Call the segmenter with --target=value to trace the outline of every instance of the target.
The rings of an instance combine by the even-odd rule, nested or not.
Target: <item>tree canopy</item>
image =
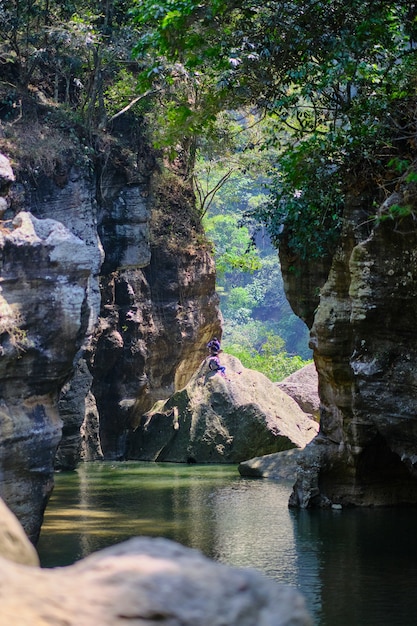
[[[413,173],[415,123],[417,31],[417,3],[407,0],[294,0],[289,2],[274,0],[68,0],[13,0],[0,3],[0,58],[2,65],[0,115],[13,122],[21,115],[20,90],[29,89],[68,111],[89,129],[107,130],[118,117],[129,111],[147,115],[156,145],[178,166],[179,173],[189,181],[193,177],[199,149],[208,153],[225,146],[230,151],[236,110],[255,111],[263,130],[261,150],[274,146],[276,155],[269,202],[253,211],[256,219],[265,222],[276,245],[284,229],[290,246],[299,254],[325,254],[337,237],[347,188],[366,184],[378,201],[391,191],[400,175]],[[202,194],[199,201],[202,206],[210,200]],[[236,141],[233,149],[243,151]],[[195,185],[197,195],[203,190]]]
[[[200,2],[192,0],[167,0],[156,3],[152,0],[141,0],[134,11],[136,20],[144,30],[136,49],[137,54],[147,61],[146,80],[151,81],[163,73],[167,79],[183,68],[188,80],[200,85],[199,111],[190,104],[184,103],[189,119],[198,118],[200,132],[210,123],[217,108],[237,108],[250,103],[269,115],[272,120],[265,143],[274,144],[281,152],[272,189],[271,201],[256,216],[267,224],[273,240],[278,243],[284,223],[290,245],[301,254],[312,253],[312,247],[321,256],[337,234],[347,186],[360,177],[381,198],[390,191],[398,173],[398,161],[411,165],[410,144],[415,131],[413,114],[416,91],[416,67],[417,3],[408,1],[392,2],[385,0],[305,0],[292,2],[215,0]]]

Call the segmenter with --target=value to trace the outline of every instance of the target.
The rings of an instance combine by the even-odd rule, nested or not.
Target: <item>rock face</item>
[[[291,499],[293,506],[364,505],[392,505],[417,503],[417,438],[415,393],[417,364],[417,335],[415,329],[417,302],[417,238],[412,212],[400,220],[384,219],[393,203],[417,208],[416,194],[409,186],[388,200],[380,209],[381,219],[364,223],[363,198],[357,197],[347,208],[344,232],[325,285],[321,289],[320,304],[315,316],[311,341],[318,373],[321,404],[320,434],[308,448],[309,454],[305,455]]]
[[[151,199],[151,182],[156,167],[148,149],[140,141],[128,150],[138,152],[130,166],[123,161],[125,150],[106,153],[101,163],[98,157],[92,171],[70,157],[48,176],[42,172],[27,177],[20,171],[16,180],[7,158],[0,158],[0,213],[3,217],[0,233],[0,405],[0,494],[22,523],[30,538],[36,543],[46,503],[53,485],[53,468],[73,469],[80,459],[127,458],[127,436],[137,413],[148,410],[156,398],[166,398],[186,383],[204,355],[205,345],[212,334],[220,334],[220,317],[215,289],[215,270],[198,222],[193,218],[193,199],[169,189],[169,198],[160,205],[159,214],[180,216],[180,229],[161,221],[160,229],[150,227],[152,210],[166,185],[162,184]]]
[[[0,269],[1,281],[0,304],[0,378],[1,382],[0,403],[0,465],[1,471],[0,494],[19,519],[30,537],[36,541],[45,505],[53,485],[53,460],[61,435],[61,422],[57,408],[58,395],[63,385],[72,375],[74,362],[88,327],[90,316],[88,297],[91,272],[91,258],[87,246],[60,223],[53,220],[39,220],[24,212],[17,215],[12,222],[3,222],[0,237]]]
[[[237,359],[227,354],[221,354],[221,363],[226,366],[226,378],[219,373],[210,371],[205,359],[186,387],[176,393],[166,401],[157,403],[141,420],[131,438],[131,456],[142,460],[209,463],[236,463],[252,457],[297,447],[304,447],[317,433],[318,425],[301,411],[296,402],[260,373],[245,369]]]
[[[204,251],[183,251],[175,256],[167,250],[153,250],[150,265],[142,270],[134,269],[112,274],[106,281],[101,315],[91,346],[90,369],[93,375],[93,390],[100,417],[100,440],[104,457],[108,459],[132,458],[127,446],[127,438],[136,419],[148,410],[157,399],[167,398],[186,383],[203,358],[206,343],[219,329],[218,299],[215,293],[215,272],[211,257]]]
[[[306,610],[303,598],[296,590],[278,584],[265,578],[254,570],[233,568],[212,562],[196,551],[163,539],[136,538],[95,554],[69,567],[47,570],[29,568],[1,559],[0,576],[3,595],[0,610],[0,623],[21,626],[58,626],[64,623],[68,626],[121,626],[127,623],[137,626],[145,626],[155,623],[191,626],[311,626],[312,622]]]
[[[298,370],[277,384],[277,386],[294,399],[304,412],[311,415],[314,419],[319,420],[320,406],[320,401],[318,391],[318,377],[316,368],[314,362]]]

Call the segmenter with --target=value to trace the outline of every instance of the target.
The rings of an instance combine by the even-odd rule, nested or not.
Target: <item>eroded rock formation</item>
[[[60,223],[50,219],[38,220],[29,213],[21,212],[10,222],[3,222],[0,234],[0,269],[1,281],[0,304],[0,407],[0,494],[20,520],[28,534],[33,540],[37,538],[43,513],[53,482],[53,462],[56,449],[61,437],[61,420],[58,413],[57,403],[60,390],[73,373],[73,366],[88,327],[90,316],[88,297],[91,272],[91,257],[87,246]]]
[[[206,250],[182,251],[174,254],[168,250],[154,249],[150,265],[142,270],[135,269],[118,272],[103,280],[106,284],[101,315],[91,346],[90,368],[94,378],[92,387],[100,417],[100,439],[104,457],[110,459],[128,458],[127,439],[136,415],[143,415],[157,399],[167,398],[187,383],[203,358],[207,341],[219,330],[218,300],[215,291],[215,277],[213,261]]]
[[[186,387],[176,393],[164,402],[159,402],[141,418],[137,428],[131,437],[131,457],[144,460],[180,462],[219,463],[236,463],[252,457],[297,447],[303,448],[317,433],[318,425],[300,409],[296,402],[260,373],[244,368],[238,359],[223,353],[220,361],[226,368],[226,376],[210,371],[206,359],[202,363]]]
[[[358,194],[347,206],[340,246],[335,254],[327,280],[321,287],[320,303],[314,318],[311,341],[318,373],[321,404],[320,434],[306,449],[291,500],[294,506],[328,506],[333,503],[345,505],[392,505],[417,503],[417,411],[415,398],[417,362],[417,336],[415,330],[417,299],[417,237],[414,218],[417,201],[413,186],[407,185],[383,204],[376,219],[366,219],[366,200]],[[410,207],[408,214],[398,220],[389,215],[389,207],[393,204]]]
[[[178,183],[174,176],[153,188],[151,183],[157,177],[155,161],[147,147],[139,140],[127,150],[114,149],[95,162],[96,170],[87,169],[84,159],[62,159],[53,172],[31,172],[30,184],[22,168],[16,180],[7,158],[0,158],[0,213],[3,217],[1,236],[1,313],[0,400],[2,404],[0,441],[1,495],[16,514],[32,540],[36,542],[46,502],[53,486],[53,467],[73,469],[80,459],[127,458],[127,433],[132,429],[132,414],[149,409],[156,398],[166,398],[187,382],[203,355],[206,343],[212,334],[220,334],[220,317],[215,289],[215,273],[189,188]],[[152,215],[158,218],[152,226]]]

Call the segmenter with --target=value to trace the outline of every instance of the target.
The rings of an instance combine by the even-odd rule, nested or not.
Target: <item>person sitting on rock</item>
[[[221,345],[220,342],[217,337],[213,337],[213,339],[212,339],[208,342],[207,347],[210,351],[211,356],[215,356],[219,354]]]
[[[208,365],[210,370],[215,372],[219,371],[222,376],[225,377],[225,373],[226,369],[224,365],[223,367],[220,363],[219,357],[216,355],[212,355],[209,359]]]

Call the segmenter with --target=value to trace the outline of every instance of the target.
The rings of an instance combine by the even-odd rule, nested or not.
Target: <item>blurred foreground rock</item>
[[[0,557],[18,563],[25,565],[36,566],[40,565],[38,555],[33,545],[29,540],[21,525],[15,516],[8,508],[4,502],[0,498]],[[0,622],[6,626],[5,622]]]
[[[211,561],[198,552],[165,539],[136,538],[95,554],[69,567],[50,569],[36,569],[0,559],[0,582],[2,590],[2,601],[0,605],[0,623],[5,625],[24,626],[117,626],[128,623],[134,626],[148,626],[155,623],[171,626],[312,626],[302,596],[295,590],[275,583],[254,570],[233,568]]]

